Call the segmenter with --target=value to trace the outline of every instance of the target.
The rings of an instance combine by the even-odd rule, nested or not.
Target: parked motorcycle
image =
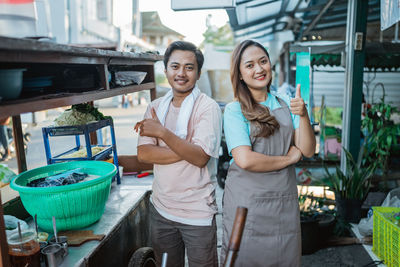
[[[8,127],[7,127],[8,147],[10,153],[7,153],[7,151],[5,151],[4,147],[1,146],[0,149],[0,161],[6,161],[10,159],[16,155],[15,140],[14,140],[12,128]],[[29,132],[25,132],[23,135],[24,150],[26,154],[27,152],[27,145],[30,141],[31,134]]]
[[[229,154],[228,148],[227,147],[225,138],[224,131],[222,131],[221,144],[220,143],[219,156],[217,168],[217,181],[219,186],[223,189],[224,189],[225,185],[225,180],[227,176],[228,171],[232,157]],[[218,102],[218,103],[223,113],[226,103],[222,102]]]

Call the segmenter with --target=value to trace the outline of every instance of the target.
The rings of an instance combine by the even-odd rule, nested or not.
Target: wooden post
[[[12,117],[13,131],[14,144],[15,144],[17,159],[18,165],[18,169],[19,173],[21,173],[27,170],[26,155],[25,156],[24,141],[22,129],[21,119],[20,115],[17,115]]]
[[[3,214],[3,209],[1,197],[1,191],[0,193],[0,266],[7,267],[11,266],[10,265],[9,257],[8,252],[8,247],[5,229],[5,226]]]
[[[247,208],[241,207],[237,207],[235,218],[228,247],[228,249],[225,260],[224,267],[230,267],[234,265],[234,259],[235,261],[236,252],[240,250],[239,249],[243,232],[247,215]]]
[[[103,65],[99,65],[97,68],[99,72],[100,84],[103,89],[104,87],[104,90],[110,90],[108,79],[108,75],[109,75],[108,69],[106,64],[101,64]]]
[[[151,65],[148,69],[147,77],[145,78],[149,79],[149,80],[154,82],[154,86],[155,86],[154,88],[150,89],[150,97],[151,101],[155,100],[156,98],[156,84],[154,72],[154,64],[152,67]]]
[[[90,141],[91,145],[97,145],[98,143],[97,136],[97,132],[95,131],[93,132],[92,132],[88,135],[90,135]],[[88,104],[93,107],[94,107],[94,101],[90,101]]]

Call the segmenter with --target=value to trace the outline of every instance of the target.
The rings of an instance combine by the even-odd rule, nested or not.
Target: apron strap
[[[276,96],[277,99],[281,106],[282,107],[284,107],[288,116],[291,118],[291,114],[290,109],[289,107],[283,99]],[[295,144],[294,143],[294,135],[292,136],[291,145]]]
[[[284,109],[289,117],[291,117],[291,116],[290,112],[289,107],[283,99],[277,96],[271,95],[272,97],[276,97],[276,98],[282,109]],[[253,147],[257,137],[256,138],[253,134],[252,136],[253,131],[253,127],[251,122],[250,125],[250,139],[252,147],[253,150]],[[268,107],[266,107],[270,110],[270,114],[272,112],[270,108]],[[275,109],[276,110],[280,108]]]

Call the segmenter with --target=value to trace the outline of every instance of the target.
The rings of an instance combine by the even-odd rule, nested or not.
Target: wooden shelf
[[[152,53],[141,53],[123,52],[84,47],[76,47],[74,46],[26,39],[16,38],[0,37],[0,58],[1,62],[11,62],[40,63],[52,63],[75,64],[87,64],[126,65],[153,65],[155,61],[162,60],[162,56]]]
[[[156,53],[137,53],[113,51],[85,47],[81,47],[27,39],[0,37],[0,61],[2,68],[25,68],[24,76],[31,77],[39,77],[54,76],[54,82],[47,93],[37,96],[0,102],[0,116],[13,116],[13,128],[16,145],[19,172],[26,171],[26,161],[23,146],[23,139],[20,115],[22,113],[33,112],[87,102],[145,90],[150,90],[151,99],[154,100],[156,93],[155,86],[154,63],[164,58]],[[134,85],[109,89],[113,82],[113,72],[120,71],[142,71],[148,73],[141,85]],[[68,71],[75,73],[74,80],[69,80]],[[86,77],[89,82],[82,78],[82,83],[79,77]]]
[[[77,93],[66,93],[46,95],[33,98],[21,99],[6,102],[0,106],[0,113],[3,116],[14,116],[23,113],[40,111],[49,109],[92,101],[111,97],[145,90],[150,90],[155,88],[155,82],[148,82],[148,83],[117,88],[106,90],[103,89],[90,91]]]

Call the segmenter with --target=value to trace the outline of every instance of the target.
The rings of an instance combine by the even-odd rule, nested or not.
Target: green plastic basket
[[[395,221],[392,214],[400,212],[400,208],[392,207],[373,207],[373,246],[372,250],[379,258],[383,260],[385,264],[389,267],[394,266],[400,266],[400,226],[395,224]]]
[[[56,220],[57,230],[70,230],[83,228],[99,220],[103,213],[110,192],[111,182],[117,171],[115,165],[107,162],[99,161],[73,161],[71,162],[59,163],[33,169],[22,173],[14,178],[11,183],[11,188],[19,192],[23,204],[28,213],[33,216],[37,214],[38,225],[42,229],[48,231],[52,231],[52,216],[55,216]],[[84,181],[75,184],[51,187],[27,187],[26,184],[36,179],[53,175],[65,171],[71,170],[77,168],[81,168],[83,172],[93,175],[99,175],[99,177],[92,180]]]

